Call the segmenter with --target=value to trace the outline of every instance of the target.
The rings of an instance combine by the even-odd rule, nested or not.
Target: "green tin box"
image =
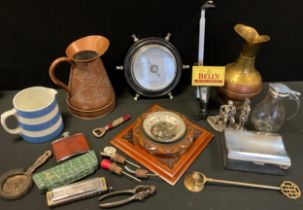
[[[69,184],[78,180],[88,175],[93,173],[98,167],[98,160],[94,151],[89,151],[89,152],[74,158],[44,171],[34,174],[33,180],[38,188],[42,190],[50,190],[54,188]]]

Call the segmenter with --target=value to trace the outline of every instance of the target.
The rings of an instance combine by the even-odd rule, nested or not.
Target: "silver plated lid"
[[[289,88],[289,87],[282,83],[270,83],[269,85],[269,89],[273,95],[274,94],[275,96],[284,97],[282,98],[292,95],[300,96],[301,94],[302,93],[293,90]]]

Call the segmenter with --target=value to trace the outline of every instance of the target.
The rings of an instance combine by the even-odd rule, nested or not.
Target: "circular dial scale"
[[[124,60],[124,66],[117,67],[117,69],[124,69],[125,76],[128,83],[136,93],[135,100],[141,95],[149,97],[157,97],[167,95],[172,99],[173,98],[171,92],[176,86],[180,80],[182,71],[182,62],[179,54],[176,48],[169,42],[169,38],[162,39],[164,38],[151,37],[143,39],[139,39],[133,36],[135,42],[128,51],[128,52]]]
[[[132,62],[131,67],[133,69],[132,74],[137,83],[143,88],[149,90],[156,91],[161,90],[168,87],[174,80],[176,76],[177,66],[176,60],[173,54],[166,48],[160,45],[154,44],[150,44],[152,45],[147,45],[138,50],[135,54]]]
[[[153,140],[159,143],[170,143],[178,141],[185,133],[186,131],[186,126],[184,122],[181,118],[181,117],[174,113],[170,112],[163,111],[159,111],[148,115],[144,121],[143,122],[143,129],[147,136]]]

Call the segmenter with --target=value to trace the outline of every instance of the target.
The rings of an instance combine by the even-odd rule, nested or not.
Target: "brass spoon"
[[[192,192],[200,192],[204,187],[207,182],[212,183],[222,184],[229,185],[239,186],[255,188],[259,188],[273,190],[278,190],[284,195],[290,199],[296,199],[300,198],[301,194],[301,192],[298,186],[294,183],[290,181],[283,181],[280,186],[274,186],[249,183],[232,181],[216,179],[206,177],[205,175],[199,172],[193,172],[193,173],[185,177],[184,184],[187,189]]]

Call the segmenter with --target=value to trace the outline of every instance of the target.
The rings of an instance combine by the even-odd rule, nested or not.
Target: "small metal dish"
[[[143,129],[146,135],[151,139],[159,143],[172,143],[178,141],[185,134],[186,130],[186,126],[184,122],[180,116],[172,112],[162,111],[157,111],[159,112],[154,112],[150,114],[144,119],[143,124]]]

